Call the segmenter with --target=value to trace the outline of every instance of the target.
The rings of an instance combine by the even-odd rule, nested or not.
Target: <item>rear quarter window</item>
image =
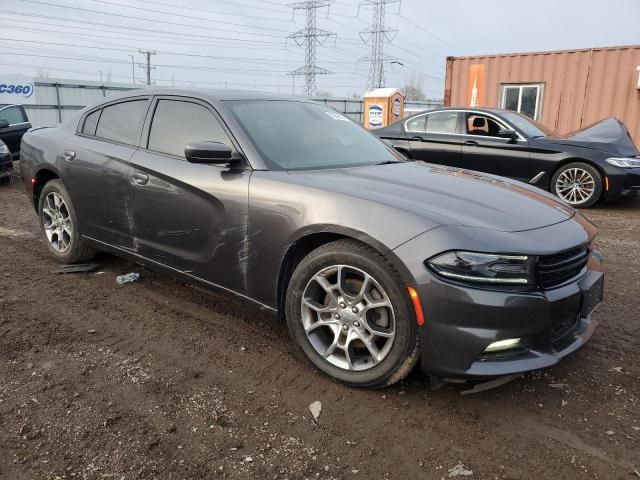
[[[93,112],[86,117],[84,123],[82,130],[82,133],[88,135],[95,135],[97,126],[98,120],[100,116],[101,110],[96,110],[98,111]]]

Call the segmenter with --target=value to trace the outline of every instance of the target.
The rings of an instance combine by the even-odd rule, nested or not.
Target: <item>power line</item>
[[[271,70],[247,69],[220,67],[193,66],[189,65],[165,64],[155,64],[156,67],[174,68],[194,70],[231,72],[235,71],[240,72],[250,72],[263,74],[268,73],[279,73],[283,75],[289,72],[285,70]],[[22,56],[26,56],[40,58],[47,58],[67,60],[108,63],[115,64],[124,64],[129,65],[131,62],[106,58],[71,56],[51,55],[27,54],[20,52],[3,52],[3,55]]]
[[[168,32],[161,30],[140,27],[136,26],[135,29],[138,32],[148,32],[199,39],[208,39],[264,45],[282,45],[281,42],[262,40],[254,40],[242,38],[233,38],[191,33],[175,32]],[[33,18],[41,18],[50,20],[74,23],[74,29],[79,20],[34,13],[20,12],[5,10],[0,10],[1,13]],[[59,5],[64,8],[72,8],[75,10],[84,10],[93,13],[103,13],[107,15],[115,15],[121,17],[171,25],[184,26],[211,30],[210,26],[205,27],[179,23],[175,22],[168,22],[124,15],[113,14],[105,12],[96,12],[92,10]],[[104,26],[118,29],[131,30],[131,26],[126,26],[101,22],[88,21],[83,19],[82,23],[86,25]],[[243,35],[252,35],[273,38],[282,38],[276,35],[261,34],[235,30],[226,30],[218,28],[217,31],[236,33]],[[25,2],[41,3],[52,5],[50,2],[42,2],[38,0],[18,0]],[[356,39],[341,39],[346,43],[359,43]]]
[[[403,19],[408,23],[418,29],[447,46],[462,53],[462,49],[459,48],[436,35],[417,24],[410,19],[406,17],[399,13],[399,17]]]
[[[192,11],[197,11],[218,14],[222,13],[225,15],[235,16],[251,18],[263,20],[269,20],[283,22],[292,22],[289,20],[284,20],[272,18],[266,18],[262,16],[254,16],[238,13],[222,12],[214,10],[194,7],[190,6],[188,7],[150,0],[134,0],[140,3],[172,7]],[[273,8],[265,7],[260,5],[253,4],[249,7],[252,9],[257,9],[277,13],[290,13],[285,10],[274,10]],[[237,0],[233,1],[221,0],[210,0],[216,3],[229,4],[236,7],[239,6]],[[268,2],[259,2],[263,4]],[[284,6],[279,4],[278,4],[280,6]]]
[[[155,51],[158,55],[165,55],[186,57],[205,58],[224,60],[228,60],[240,62],[261,63],[274,63],[278,64],[293,63],[298,63],[294,60],[282,60],[266,58],[255,58],[227,56],[220,56],[201,54],[195,54],[170,51],[159,50]],[[123,48],[105,47],[90,45],[84,45],[65,43],[37,41],[33,40],[26,40],[0,37],[0,41],[5,41],[46,45],[93,49],[112,51],[132,52],[133,48]],[[334,61],[325,63],[335,64],[350,65],[353,62],[345,61]]]
[[[305,65],[289,73],[292,75],[304,75],[305,79],[305,85],[303,91],[303,95],[308,96],[312,96],[317,93],[316,80],[316,75],[325,75],[331,73],[327,70],[316,65],[316,46],[324,44],[328,39],[336,34],[317,28],[316,19],[316,14],[318,9],[330,6],[333,0],[305,0],[291,4],[294,14],[298,10],[305,10],[306,20],[306,27],[292,34],[288,37],[294,40],[298,46],[303,46],[305,49]]]
[[[231,22],[215,19],[216,20],[191,15],[187,15],[173,12],[169,12],[129,5],[112,1],[102,0],[89,0],[98,3],[117,6],[136,10],[166,15],[183,18],[193,19],[201,21],[213,21],[224,24],[243,27],[250,27],[254,29],[272,31],[283,33],[287,32],[286,30],[270,28],[268,27],[256,26],[239,23]],[[103,12],[95,12],[98,13],[105,13]]]
[[[174,36],[169,34],[159,35],[154,35],[146,33],[143,38],[134,34],[118,31],[76,26],[70,26],[44,22],[37,22],[21,19],[20,20],[7,18],[3,18],[2,21],[19,22],[21,26],[17,27],[4,24],[0,24],[6,28],[22,31],[30,31],[47,33],[48,35],[76,39],[91,43],[98,43],[102,45],[107,45],[123,46],[123,45],[101,40],[94,40],[92,37],[114,39],[114,35],[99,35],[94,32],[114,33],[126,41],[133,41],[138,42],[151,38],[154,42],[174,45],[195,46],[207,47],[208,46],[234,48],[234,49],[269,50],[275,50],[282,51],[286,49],[279,43],[271,43],[271,45],[280,45],[280,48],[255,45],[228,45],[208,42],[204,43],[180,42],[172,39],[182,39],[182,37]],[[49,29],[40,29],[24,26],[24,23],[31,23],[42,26],[51,26],[63,28],[72,28],[75,30],[87,30],[91,32],[91,38],[87,38],[87,34],[82,32],[71,32]]]
[[[74,11],[82,11],[94,14],[98,14],[122,18],[130,19],[176,26],[211,30],[211,26],[205,26],[176,22],[164,21],[153,19],[109,12],[100,11],[73,6],[38,0],[20,0],[18,1],[29,3],[51,6],[62,8],[70,9]],[[233,33],[237,33],[245,35],[261,36],[275,38],[280,38],[280,35],[273,35],[235,30],[216,28],[217,31]],[[242,25],[248,27],[253,28],[253,27],[246,25]]]

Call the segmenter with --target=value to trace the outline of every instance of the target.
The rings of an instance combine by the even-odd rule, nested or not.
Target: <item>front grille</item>
[[[550,288],[559,285],[576,276],[580,273],[587,263],[589,255],[589,250],[587,246],[583,245],[556,254],[541,256],[538,261],[537,268],[538,276],[540,283],[543,288]]]

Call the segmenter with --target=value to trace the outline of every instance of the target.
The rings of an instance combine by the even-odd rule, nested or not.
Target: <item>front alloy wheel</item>
[[[393,307],[387,294],[377,281],[369,274],[355,267],[346,265],[336,265],[324,268],[315,274],[303,292],[301,305],[303,326],[308,339],[315,350],[332,365],[347,370],[365,370],[371,368],[385,359],[391,349],[395,335],[395,317]]]
[[[334,379],[353,386],[368,387],[381,387],[393,384],[406,376],[418,360],[418,329],[412,304],[404,283],[395,269],[385,257],[370,247],[354,240],[342,239],[321,246],[300,261],[290,279],[285,298],[285,312],[290,334],[297,347],[297,351],[316,368]]]
[[[579,208],[585,208],[594,204],[600,198],[602,191],[602,176],[593,166],[580,162],[570,164],[560,168],[552,178],[552,186],[555,194],[563,200],[573,206]]]

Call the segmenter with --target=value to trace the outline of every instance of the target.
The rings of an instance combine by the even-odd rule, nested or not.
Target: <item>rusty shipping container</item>
[[[555,51],[447,58],[445,86],[445,106],[472,106],[514,109],[533,116],[543,124],[560,134],[568,133],[587,126],[607,117],[614,116],[625,123],[636,145],[640,147],[640,45],[630,46]]]

